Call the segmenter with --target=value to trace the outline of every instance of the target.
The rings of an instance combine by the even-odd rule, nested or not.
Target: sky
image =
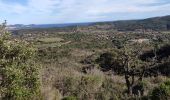
[[[119,20],[136,19],[140,19],[158,16],[170,15],[170,0],[0,0],[0,22],[4,21],[2,20],[7,20],[8,24],[49,24],[70,23],[75,23],[88,22],[109,21]]]

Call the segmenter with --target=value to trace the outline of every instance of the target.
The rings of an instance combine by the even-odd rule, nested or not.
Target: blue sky
[[[0,0],[0,21],[7,20],[9,24],[51,24],[64,23],[85,22],[106,21],[120,20],[133,19],[138,19],[151,17],[158,16],[170,15],[170,0]]]

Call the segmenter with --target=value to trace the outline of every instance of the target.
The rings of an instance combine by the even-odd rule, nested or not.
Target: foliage
[[[118,62],[119,51],[118,53],[115,49],[115,51],[108,52],[101,54],[99,58],[97,59],[96,60],[96,61],[99,65],[100,66],[102,71],[107,71],[112,70],[115,74],[119,74],[123,73],[123,70],[122,65],[121,67],[119,60]]]
[[[63,79],[61,80],[56,82],[56,87],[60,92],[64,96],[73,96],[77,98],[79,100],[86,100],[93,99],[95,98],[95,94],[101,86],[103,82],[103,78],[102,76],[97,74],[98,75],[94,74],[89,74],[91,75],[83,75],[73,76],[75,75],[67,76],[61,76],[59,77]]]
[[[69,97],[65,97],[61,100],[77,100],[77,98],[73,96],[67,96]]]
[[[154,100],[169,100],[170,98],[170,80],[167,81],[163,83],[158,87],[154,88],[151,94],[151,99]]]
[[[114,59],[114,55],[111,53],[108,52],[106,53],[101,54],[99,58],[97,59],[96,60],[97,64],[98,62],[101,67],[103,71],[107,71],[111,70],[112,65],[113,67]]]
[[[96,94],[96,100],[118,100],[121,98],[121,94],[122,90],[121,92],[122,89],[121,84],[117,85],[113,82],[113,79],[109,78],[106,77],[102,85],[99,90]]]
[[[2,99],[9,100],[25,100],[33,98],[39,93],[39,84],[40,86],[39,79],[39,70],[34,61],[33,60],[35,54],[35,50],[31,45],[26,42],[18,40],[13,40],[11,39],[9,34],[5,33],[0,37],[0,67],[0,76],[1,78],[0,91]]]
[[[170,22],[169,20],[170,16],[163,16],[165,17],[160,17],[150,18],[142,20],[128,20],[124,21],[108,22],[96,23],[97,25],[100,24],[107,24],[105,25],[113,24],[115,28],[121,31],[134,31],[138,29],[150,29],[159,31],[162,30],[160,31],[170,30]]]
[[[15,30],[16,36],[17,37],[30,41],[35,43],[36,47],[38,47],[38,60],[43,63],[43,69],[42,73],[43,80],[42,84],[43,84],[42,90],[44,90],[43,94],[47,94],[44,99],[50,99],[59,92],[62,96],[60,97],[70,98],[75,97],[80,100],[114,100],[125,99],[132,100],[141,99],[148,100],[148,92],[163,81],[163,79],[159,80],[151,81],[155,78],[151,76],[157,77],[162,75],[169,76],[169,67],[170,63],[168,58],[170,54],[169,51],[169,45],[161,46],[164,42],[169,43],[170,37],[170,31],[152,31],[156,29],[166,30],[166,25],[170,22],[159,24],[160,19],[156,24],[154,19],[150,22],[149,20],[139,21],[135,21],[115,22],[116,26],[111,22],[110,26],[107,21],[104,26],[100,25],[95,25],[80,27],[78,32],[76,27],[58,28],[39,29],[35,29]],[[128,92],[124,90],[129,88],[135,97],[126,93]],[[158,58],[156,66],[153,66],[154,58]],[[95,70],[99,75],[90,74]],[[138,44],[138,40],[144,40],[148,40]],[[134,31],[116,31],[118,30],[136,30]],[[156,47],[157,44],[159,44],[161,48]],[[97,58],[99,58],[95,61],[99,64],[97,64],[93,61]],[[46,91],[46,87],[50,87],[50,89]],[[82,60],[88,63],[81,63]],[[85,68],[89,71],[84,71],[83,68]],[[147,87],[144,81],[146,80],[147,82]],[[139,91],[141,91],[140,96],[138,96]],[[138,46],[144,45],[142,48]],[[141,98],[141,94],[145,93]],[[126,78],[124,81],[125,75],[126,72]],[[113,29],[117,27],[117,30]],[[104,75],[104,78],[101,76]],[[56,89],[58,92],[56,93]],[[142,52],[140,51],[145,50]]]

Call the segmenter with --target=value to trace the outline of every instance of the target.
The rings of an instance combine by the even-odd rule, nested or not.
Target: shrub
[[[118,59],[118,54],[120,53],[117,53],[116,49],[115,51],[109,52],[104,53],[100,55],[101,56],[97,59],[96,60],[96,61],[104,72],[107,71],[113,70],[115,74],[118,73],[116,74],[121,74],[123,72],[123,68],[122,67],[118,61],[117,57]]]
[[[97,99],[95,100],[119,100],[121,97],[122,91],[120,91],[124,89],[122,89],[120,83],[119,85],[115,84],[112,78],[108,78],[106,77],[102,84],[102,85],[99,90],[96,94],[95,98]]]
[[[69,97],[65,97],[61,100],[77,100],[77,98],[73,96],[67,96]]]
[[[39,85],[38,67],[36,66],[34,61],[33,61],[35,53],[35,49],[30,45],[26,42],[18,40],[14,40],[10,39],[10,35],[5,33],[0,37],[0,67],[0,72],[1,82],[0,87],[1,99],[8,100],[25,100],[33,98],[39,93]]]
[[[93,74],[89,75],[82,76],[79,86],[77,87],[76,96],[79,98],[77,99],[84,100],[91,100],[91,99],[93,100],[95,98],[95,94],[101,86],[103,81],[103,77],[98,75],[91,75]]]
[[[158,87],[154,88],[151,94],[151,100],[169,100],[170,98],[170,81],[167,81],[163,83]]]
[[[63,92],[63,95],[75,95],[76,93],[77,88],[80,82],[80,78],[78,77],[69,76],[65,78],[64,81],[64,88],[62,92]]]
[[[95,95],[95,94],[101,86],[103,81],[103,74],[99,73],[101,72],[95,71],[88,74],[69,74],[68,76],[68,72],[67,75],[62,75],[65,74],[66,74],[66,72],[63,72],[61,76],[56,81],[55,85],[56,89],[58,89],[63,96],[65,97],[69,96],[73,96],[77,98],[79,100],[85,100],[94,99]]]

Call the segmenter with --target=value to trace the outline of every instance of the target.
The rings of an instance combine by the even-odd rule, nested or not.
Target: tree
[[[130,95],[135,94],[139,94],[137,93],[133,93],[134,91],[132,90],[138,86],[135,85],[142,85],[139,83],[142,83],[142,79],[143,79],[146,67],[144,66],[146,65],[143,61],[139,59],[139,56],[142,52],[142,46],[140,45],[135,44],[131,45],[125,44],[121,48],[115,49],[114,48],[112,52],[108,52],[103,54],[96,60],[98,64],[99,64],[103,71],[107,71],[112,70],[114,74],[124,75],[122,76],[124,76],[127,88],[127,93]],[[140,91],[138,92],[142,92],[143,91],[141,87]],[[140,86],[137,87],[139,87],[140,88]]]
[[[142,82],[144,72],[142,71],[145,71],[140,69],[144,68],[143,63],[139,58],[138,60],[138,57],[141,53],[141,48],[137,47],[139,48],[134,49],[133,47],[129,46],[125,46],[121,52],[118,58],[119,58],[119,62],[122,67],[124,71],[124,77],[126,82],[127,90],[128,94],[132,95],[133,93],[134,95],[133,91],[133,87],[135,87],[135,85],[141,82]],[[139,77],[138,80],[134,80],[136,79],[135,76],[138,76]],[[143,91],[138,91],[141,92]],[[143,94],[142,92],[141,94]]]
[[[142,85],[144,76],[148,69],[150,69],[156,66],[157,64],[157,56],[155,52],[156,52],[156,50],[154,47],[154,54],[153,58],[149,59],[148,58],[148,62],[142,61],[139,57],[142,53],[142,48],[145,47],[141,44],[137,44],[135,45],[133,46],[135,47],[127,46],[127,47],[125,46],[123,50],[123,52],[120,57],[121,58],[121,62],[120,63],[122,64],[124,71],[124,76],[125,78],[128,91],[128,92],[131,96],[132,94],[139,95],[143,95],[144,90]]]
[[[1,99],[8,100],[27,100],[35,97],[39,92],[39,88],[40,84],[39,79],[39,67],[37,67],[35,62],[34,61],[35,50],[32,45],[24,41],[13,39],[11,39],[10,34],[6,31],[1,31],[0,44],[0,91]],[[4,25],[2,26],[0,26],[2,30],[4,30]]]
[[[153,50],[155,56],[152,56],[154,57],[150,59],[149,58],[147,62],[140,59],[140,54],[141,56],[143,52],[143,48],[147,45],[144,44],[134,43],[133,44],[129,43],[125,43],[122,47],[123,48],[118,48],[118,50],[113,51],[117,53],[112,56],[114,57],[110,57],[113,61],[113,66],[109,66],[111,67],[115,67],[114,64],[120,68],[119,71],[123,70],[124,71],[120,73],[124,75],[124,76],[127,88],[127,93],[130,95],[143,95],[144,91],[143,80],[144,76],[148,69],[152,68],[153,66],[154,68],[157,63],[157,57],[155,51],[157,49]],[[111,63],[110,65],[112,65]]]

